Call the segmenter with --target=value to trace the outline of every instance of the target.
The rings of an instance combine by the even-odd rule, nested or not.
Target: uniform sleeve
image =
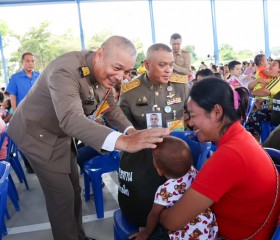
[[[177,66],[179,65],[175,64],[175,62],[173,66],[175,71],[181,74],[188,75],[192,74],[191,73],[191,63],[190,54],[189,52],[185,53],[184,60],[184,66]]]
[[[98,124],[92,121],[86,117],[83,110],[82,103],[80,96],[80,92],[79,77],[73,73],[72,73],[71,69],[67,70],[60,68],[51,72],[51,76],[49,78],[49,86],[51,97],[53,104],[61,129],[68,135],[77,139],[78,139],[92,147],[101,153],[101,148],[106,138],[113,130],[107,127]]]
[[[6,91],[11,94],[13,95],[17,95],[18,91],[16,83],[14,76],[13,74],[8,84],[7,89]]]

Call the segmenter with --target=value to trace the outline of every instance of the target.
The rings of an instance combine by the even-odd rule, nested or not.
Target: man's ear
[[[149,69],[150,65],[150,61],[145,59],[144,61],[144,65],[147,71]]]
[[[94,63],[95,63],[101,60],[104,54],[104,49],[102,48],[98,48],[96,52],[95,51],[94,59]]]

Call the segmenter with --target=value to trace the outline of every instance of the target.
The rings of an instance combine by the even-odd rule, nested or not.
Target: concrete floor
[[[5,220],[8,230],[8,235],[3,237],[4,240],[33,240],[37,239],[44,240],[51,240],[53,239],[47,214],[44,197],[36,175],[26,173],[26,175],[30,190],[26,190],[25,185],[19,182],[12,169],[11,172],[19,194],[20,211],[17,212],[8,198],[7,207],[11,216],[10,220]],[[104,174],[102,178],[105,183],[105,187],[103,189],[104,203],[105,215],[104,219],[97,219],[95,212],[93,197],[91,195],[91,200],[87,202],[84,201],[84,197],[82,195],[83,205],[83,217],[84,227],[87,235],[95,238],[98,240],[113,240],[113,212],[118,208],[117,195],[117,190],[118,186],[117,181],[117,172],[106,174]],[[81,185],[83,185],[83,174],[80,178]]]

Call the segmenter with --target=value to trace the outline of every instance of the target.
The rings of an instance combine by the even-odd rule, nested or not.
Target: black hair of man
[[[230,62],[229,61],[228,66],[229,70],[234,70],[234,68],[236,65],[240,65],[242,64],[238,61],[234,60]]]
[[[182,39],[181,35],[177,33],[175,33],[171,35],[170,40]]]

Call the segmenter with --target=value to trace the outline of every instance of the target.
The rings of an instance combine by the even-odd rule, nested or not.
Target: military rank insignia
[[[89,75],[90,75],[90,69],[88,67],[84,66],[85,67],[79,67],[79,72],[81,77],[83,78]]]
[[[140,86],[140,80],[138,79],[134,79],[136,80],[133,80],[125,84],[122,84],[121,87],[121,91],[124,93],[129,91],[139,86]]]
[[[188,76],[176,74],[172,74],[169,80],[170,82],[177,83],[184,83],[184,84],[188,83]]]

